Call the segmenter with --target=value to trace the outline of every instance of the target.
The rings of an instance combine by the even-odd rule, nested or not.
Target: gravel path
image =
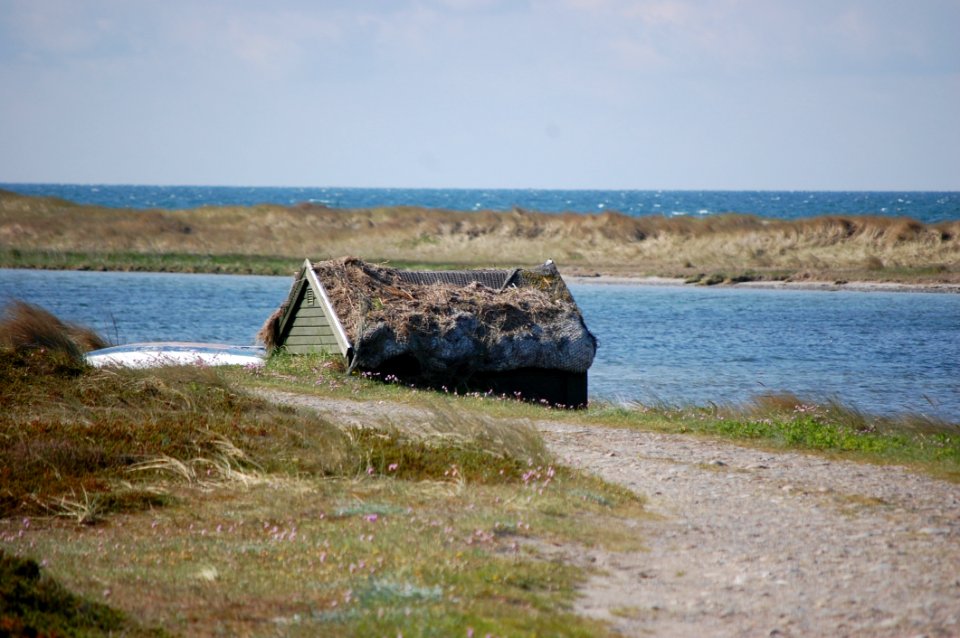
[[[561,460],[647,496],[649,510],[657,516],[639,525],[649,551],[625,554],[571,547],[552,550],[568,561],[597,567],[577,605],[578,613],[607,620],[625,636],[729,636],[960,636],[960,486],[902,470],[826,459],[812,455],[765,452],[700,438],[550,422],[537,423],[548,445]],[[417,409],[392,404],[333,401],[271,393],[271,398],[332,413],[341,418],[360,415],[394,418]]]
[[[642,527],[650,551],[640,554],[597,553],[591,557],[604,572],[592,578],[579,605],[579,612],[609,620],[626,635],[720,636],[960,636],[960,486],[891,468],[828,460],[811,455],[763,452],[699,438],[542,422],[540,428],[553,451],[563,460],[649,496],[648,509],[661,516]]]

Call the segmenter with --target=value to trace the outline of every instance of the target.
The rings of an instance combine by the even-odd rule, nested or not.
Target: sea
[[[463,189],[187,186],[44,184],[0,183],[0,188],[24,194],[58,197],[79,203],[133,209],[189,209],[204,206],[241,206],[270,203],[287,206],[306,202],[337,208],[360,208],[382,206],[413,206],[462,211],[523,209],[528,211],[588,213],[615,211],[626,215],[703,216],[726,213],[740,213],[780,219],[795,219],[824,215],[875,215],[912,218],[925,223],[960,219],[960,192],[826,191],[618,190]]]
[[[590,400],[665,406],[745,405],[764,394],[791,393],[812,403],[834,401],[871,415],[919,414],[960,424],[960,295],[917,292],[882,292],[721,288],[669,285],[570,283],[571,290],[600,346],[590,374]],[[928,223],[960,219],[960,193],[681,191],[562,191],[192,187],[0,184],[0,188],[100,205],[142,209],[266,203],[289,204],[310,201],[343,208],[407,204],[459,210],[485,209],[590,212],[617,210],[632,215],[706,215],[736,212],[791,219],[827,214],[904,215]],[[289,277],[143,273],[0,270],[0,305],[16,298],[41,305],[66,320],[89,325],[115,343],[167,340],[251,344],[260,325],[282,303],[292,282]]]

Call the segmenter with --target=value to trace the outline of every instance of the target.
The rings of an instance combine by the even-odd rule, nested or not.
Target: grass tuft
[[[250,483],[261,470],[295,475],[303,471],[324,475],[337,474],[357,463],[346,463],[351,450],[349,438],[338,428],[318,418],[304,419],[233,388],[215,368],[173,367],[143,370],[89,368],[55,350],[32,349],[25,352],[0,349],[0,441],[0,517],[16,512],[41,513],[51,509],[76,512],[77,518],[87,518],[81,512],[85,509],[98,512],[132,506],[137,499],[101,498],[96,495],[128,493],[124,481],[151,480],[144,469],[163,470],[168,479],[179,471],[179,481],[220,480]],[[326,448],[325,455],[311,455],[309,464],[281,449]]]
[[[365,467],[368,473],[395,477],[404,480],[443,480],[484,484],[516,483],[533,461],[534,457],[517,456],[493,449],[485,438],[473,439],[462,437],[459,441],[449,438],[430,441],[420,438],[414,438],[398,431],[388,432],[371,429],[353,430],[354,441],[358,448],[363,451]],[[539,451],[536,461],[542,465],[546,454]]]
[[[615,522],[644,516],[641,497],[555,464],[532,426],[472,409],[466,400],[430,396],[348,375],[339,367],[321,359],[279,359],[262,370],[171,367],[147,370],[93,369],[71,359],[55,365],[57,351],[33,347],[0,350],[0,541],[28,566],[42,559],[81,602],[107,596],[116,608],[182,635],[244,635],[266,633],[300,635],[464,635],[469,628],[482,635],[604,635],[603,623],[574,616],[569,608],[585,570],[538,556],[538,542],[639,546],[636,534]],[[333,399],[411,399],[386,420],[342,427],[312,413],[273,405],[241,389],[240,383],[309,391]],[[71,616],[56,635],[137,635],[138,626],[92,628]],[[29,608],[19,607],[1,613],[5,630],[22,633],[45,627]],[[12,581],[2,572],[0,588]],[[67,599],[52,606],[69,609]]]
[[[55,352],[60,356],[79,361],[83,353],[109,346],[108,342],[91,329],[62,321],[41,307],[18,300],[12,300],[5,307],[0,318],[0,348],[22,353],[32,350],[42,350]]]

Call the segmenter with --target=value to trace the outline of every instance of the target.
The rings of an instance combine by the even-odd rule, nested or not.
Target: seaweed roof
[[[352,345],[352,365],[371,370],[394,358],[403,356],[415,358],[425,376],[465,378],[476,372],[488,372],[527,368],[553,369],[584,373],[591,365],[597,345],[553,262],[535,268],[504,270],[410,271],[369,264],[352,257],[310,264]],[[270,321],[263,332],[269,332]]]

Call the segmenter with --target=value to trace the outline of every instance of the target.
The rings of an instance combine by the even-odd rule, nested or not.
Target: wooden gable
[[[319,353],[340,354],[350,359],[351,345],[322,284],[318,280],[310,262],[306,260],[291,291],[288,304],[284,313],[279,320],[279,343],[283,345],[288,352],[296,354]]]

